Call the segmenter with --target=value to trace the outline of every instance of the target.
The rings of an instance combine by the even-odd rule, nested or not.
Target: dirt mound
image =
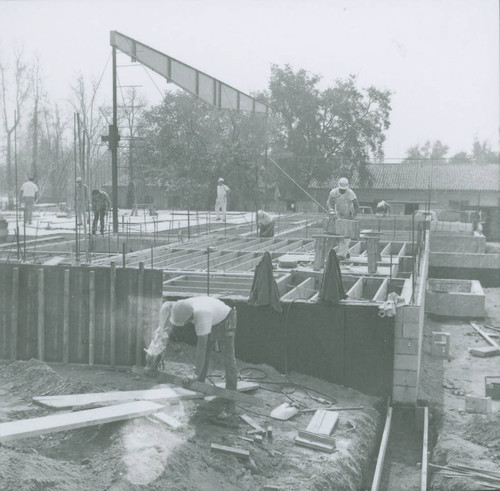
[[[500,450],[500,413],[495,413],[490,415],[475,415],[465,428],[464,436],[467,440],[494,450]]]
[[[91,384],[74,379],[65,378],[60,376],[50,367],[42,361],[32,359],[28,361],[16,361],[5,366],[0,369],[0,375],[10,382],[13,390],[30,398],[34,396],[42,396],[83,393],[90,392],[98,392],[98,389]]]

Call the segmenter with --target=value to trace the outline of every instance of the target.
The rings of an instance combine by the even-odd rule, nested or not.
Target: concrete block
[[[443,332],[432,332],[431,349],[431,355],[435,357],[440,357],[449,358],[450,344],[450,334]]]
[[[401,307],[397,308],[396,307],[395,323],[395,327],[401,327],[402,330],[404,314],[404,309]]]
[[[465,395],[465,408],[466,412],[473,413],[481,413],[486,414],[491,413],[492,407],[492,397],[478,397],[469,395]]]
[[[412,370],[416,371],[418,368],[418,355],[395,354],[394,357],[394,370]]]
[[[403,338],[403,325],[395,325],[394,334],[395,338]]]
[[[393,385],[396,385],[408,387],[417,387],[417,370],[400,370],[398,369],[393,371]]]
[[[496,347],[492,346],[484,346],[486,347],[470,348],[469,349],[469,353],[474,356],[483,358],[496,356],[500,354],[500,352]]]
[[[405,306],[404,308],[403,306],[404,314],[403,312],[404,317],[403,322],[404,324],[411,323],[418,323],[420,318],[420,307],[418,306]]]
[[[416,387],[408,387],[393,385],[393,402],[404,404],[416,404],[417,391]]]
[[[418,354],[418,338],[395,338],[394,343],[394,354]]]
[[[419,323],[406,323],[406,321],[403,325],[403,337],[406,338],[419,338],[420,332],[420,328]]]

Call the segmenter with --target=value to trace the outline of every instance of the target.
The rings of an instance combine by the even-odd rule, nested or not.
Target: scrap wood
[[[216,396],[226,399],[232,400],[243,404],[247,404],[259,407],[264,407],[264,401],[261,399],[254,396],[218,387],[197,381],[192,381],[189,386],[194,390],[203,393],[207,395]],[[156,377],[159,382],[175,384],[179,386],[183,386],[184,377],[164,372],[160,372]]]
[[[176,430],[183,426],[183,424],[179,421],[163,412],[159,412],[153,415],[150,417],[165,424],[169,427],[175,430]]]
[[[264,433],[267,431],[259,425],[255,420],[246,414],[242,414],[241,413],[240,418],[248,424],[255,430],[260,433]]]
[[[465,469],[462,469],[450,466],[441,466],[434,464],[429,464],[430,467],[442,470],[447,472],[445,473],[454,473],[458,476],[476,478],[492,481],[496,483],[500,484],[500,477],[493,476],[485,473],[481,470],[481,472],[473,471]]]
[[[329,445],[335,445],[335,440],[333,437],[321,434],[313,433],[306,430],[298,430],[298,437],[305,439],[310,440]]]
[[[330,444],[320,443],[322,442],[315,441],[297,436],[294,441],[297,445],[329,453],[333,453],[335,446]]]
[[[451,463],[450,462],[449,467],[454,468],[480,472],[480,473],[489,474],[500,479],[500,471],[497,471],[479,468],[458,463]]]
[[[68,430],[122,420],[149,415],[159,411],[163,406],[150,401],[136,401],[127,403],[100,408],[68,413],[53,414],[48,416],[28,419],[23,419],[0,424],[0,442],[8,441],[50,433]]]
[[[357,410],[363,410],[364,406],[341,407],[336,407],[330,406],[332,407],[322,408],[311,408],[299,410],[299,413],[315,412],[319,410],[332,411],[336,411]]]
[[[211,444],[211,451],[212,451],[233,455],[247,459],[250,457],[250,453],[246,450],[217,444]]]
[[[470,324],[490,345],[494,347],[498,350],[500,350],[500,346],[487,334],[481,330],[477,324],[471,320]]]
[[[175,388],[166,387],[157,389],[129,391],[115,391],[96,393],[91,393],[33,397],[33,401],[37,404],[41,406],[53,409],[78,409],[106,406],[119,403],[140,400],[170,402],[177,402],[178,400],[195,399],[204,398],[203,394],[190,390],[181,387]]]
[[[327,435],[331,434],[338,420],[339,415],[338,412],[328,411],[321,409],[316,411],[314,415],[308,425],[306,431],[313,434]]]

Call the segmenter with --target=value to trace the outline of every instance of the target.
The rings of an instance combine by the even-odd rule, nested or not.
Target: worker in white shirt
[[[376,208],[376,215],[379,216],[385,216],[390,209],[392,207],[384,200],[379,201]]]
[[[225,367],[226,389],[237,391],[237,369],[235,353],[236,311],[217,298],[205,296],[199,296],[173,302],[165,302],[160,311],[159,325],[153,334],[153,338],[146,352],[146,362],[145,373],[154,374],[162,361],[168,341],[174,326],[183,326],[189,323],[194,324],[197,337],[197,344],[195,366],[195,377],[185,377],[184,384],[187,388],[193,380],[204,382],[207,376],[209,365],[210,354],[217,341],[223,353]],[[234,401],[227,400],[225,409],[219,416],[223,418],[234,414],[235,410]]]
[[[261,237],[274,237],[274,225],[275,227],[274,219],[267,213],[262,210],[258,210],[257,214],[259,231],[258,236]]]
[[[38,200],[39,192],[37,185],[34,182],[34,177],[29,177],[29,180],[23,183],[20,190],[20,198],[24,203],[24,223],[32,224],[32,218],[34,203]]]
[[[84,184],[81,177],[77,177],[76,181],[77,185],[76,190],[76,206],[77,222],[80,227],[83,224],[86,228],[87,218],[86,213],[89,207],[89,201],[88,188],[86,184]]]
[[[229,192],[230,192],[230,188],[225,184],[223,178],[219,178],[217,188],[217,194],[215,206],[216,216],[216,220],[220,220],[220,213],[222,210],[223,221],[226,221],[227,197]]]
[[[359,204],[356,195],[349,187],[349,183],[347,178],[343,177],[338,181],[338,187],[331,190],[328,197],[327,203],[327,207],[332,217],[346,219],[354,219],[359,211]]]

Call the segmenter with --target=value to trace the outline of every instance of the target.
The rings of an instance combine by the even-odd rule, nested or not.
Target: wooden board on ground
[[[317,450],[323,451],[328,453],[332,453],[334,450],[334,445],[326,444],[319,442],[307,439],[300,437],[296,437],[295,442],[297,445]]]
[[[163,412],[159,412],[155,414],[154,414],[150,417],[165,424],[169,427],[175,430],[176,430],[183,426],[181,422]]]
[[[339,415],[338,412],[330,411],[323,409],[316,411],[306,429],[307,432],[311,433],[315,433],[321,435],[325,435],[329,436],[332,432],[338,420]]]
[[[211,451],[213,451],[237,456],[238,457],[249,458],[250,455],[248,451],[245,450],[227,446],[215,444],[211,444]]]
[[[204,398],[204,394],[180,387],[176,388],[161,388],[148,390],[126,391],[115,391],[100,393],[93,393],[66,395],[33,397],[33,401],[41,406],[53,409],[72,409],[93,406],[99,407],[124,402],[128,402],[136,400],[155,401],[159,401],[172,403],[180,400]]]
[[[470,324],[490,345],[494,347],[498,350],[500,350],[500,346],[493,340],[491,338],[488,334],[482,331],[476,323],[471,321]]]
[[[148,401],[136,401],[102,408],[92,409],[68,413],[61,413],[38,418],[24,419],[0,424],[0,442],[4,442],[56,432],[63,431],[85,427],[150,415],[160,410],[164,406]]]
[[[240,392],[249,392],[255,390],[256,390],[261,387],[258,383],[246,381],[238,381],[237,384],[237,391]],[[225,389],[225,382],[219,382],[214,385],[217,387]]]
[[[249,416],[245,414],[241,414],[239,417],[253,428],[258,431],[262,433],[265,433],[265,431],[263,427],[262,427],[254,420]]]
[[[258,407],[264,407],[264,401],[254,396],[225,389],[197,381],[190,382],[190,388],[196,391],[201,392],[207,395],[210,395],[232,400],[239,403],[252,405]],[[182,387],[184,378],[180,376],[163,372],[156,376],[157,380],[162,383],[171,383]]]
[[[483,358],[496,356],[500,354],[499,350],[493,346],[485,346],[487,347],[469,348],[469,353],[474,356]]]

